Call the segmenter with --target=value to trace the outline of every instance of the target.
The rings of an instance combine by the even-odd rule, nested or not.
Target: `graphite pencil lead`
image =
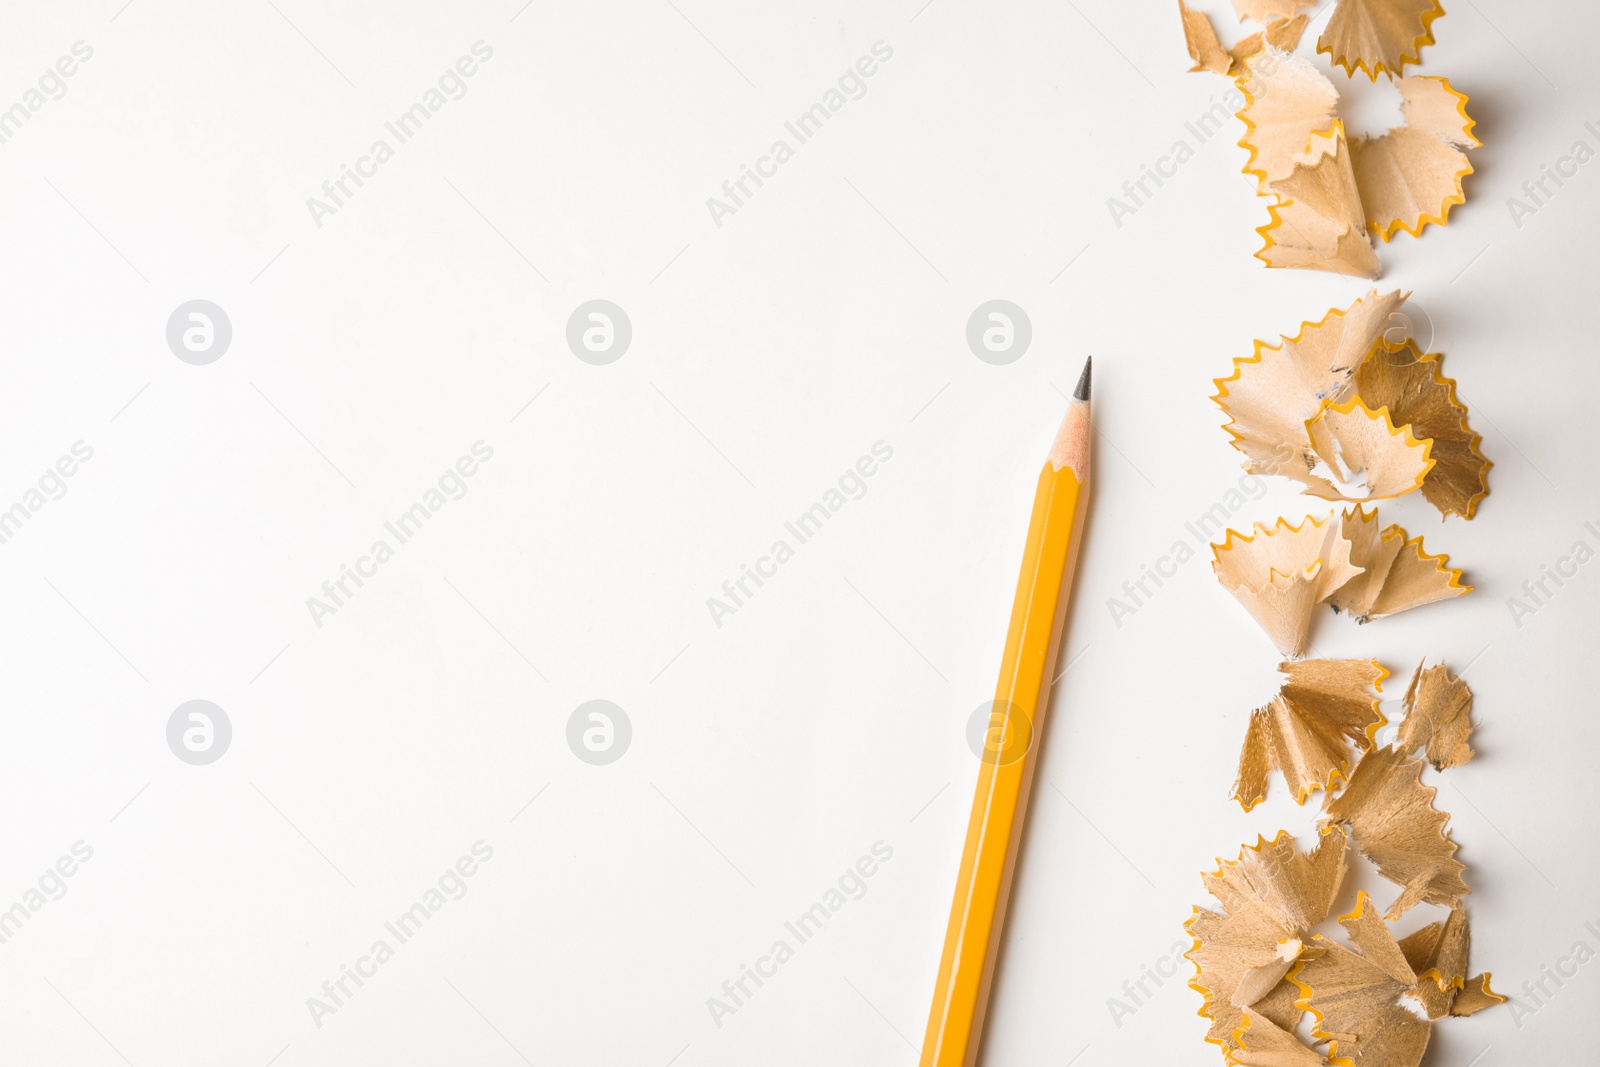
[[[1073,393],[1073,399],[1086,402],[1090,399],[1092,370],[1092,356],[1087,358],[1079,379]]]

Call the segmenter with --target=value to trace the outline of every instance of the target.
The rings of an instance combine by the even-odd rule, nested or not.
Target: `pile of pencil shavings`
[[[1286,476],[1302,483],[1306,494],[1330,501],[1355,502],[1394,498],[1416,490],[1443,515],[1471,518],[1487,491],[1488,460],[1456,394],[1455,382],[1440,373],[1441,356],[1420,352],[1412,340],[1388,342],[1384,332],[1409,295],[1396,291],[1380,295],[1374,290],[1344,310],[1334,309],[1273,346],[1257,340],[1253,355],[1235,360],[1233,374],[1218,380],[1215,401],[1229,417],[1225,427],[1250,473]],[[1257,619],[1283,656],[1298,657],[1306,652],[1313,609],[1326,600],[1361,623],[1467,593],[1460,571],[1447,567],[1448,557],[1430,555],[1398,525],[1381,526],[1376,514],[1357,506],[1293,525],[1281,518],[1270,527],[1257,524],[1249,536],[1228,530],[1222,544],[1213,544],[1213,567],[1220,581]]]
[[[1367,231],[1387,242],[1401,229],[1416,237],[1427,223],[1445,224],[1451,206],[1464,203],[1463,178],[1474,171],[1463,149],[1481,146],[1465,108],[1468,98],[1442,77],[1402,76],[1406,64],[1418,64],[1422,47],[1435,43],[1430,24],[1445,13],[1436,0],[1339,0],[1316,47],[1352,78],[1361,69],[1375,82],[1381,72],[1399,93],[1405,123],[1377,137],[1348,137],[1336,112],[1340,94],[1331,80],[1295,52],[1316,0],[1232,0],[1241,21],[1252,19],[1264,27],[1225,50],[1209,18],[1178,0],[1193,71],[1209,71],[1234,78],[1237,115],[1246,128],[1238,144],[1250,153],[1243,172],[1255,180],[1258,195],[1268,201],[1269,223],[1257,229],[1265,244],[1255,255],[1270,267],[1313,269],[1376,278],[1381,269]]]
[[[1447,666],[1418,664],[1404,698],[1404,715],[1388,745],[1377,737],[1389,724],[1380,707],[1381,682],[1390,673],[1375,660],[1306,659],[1314,609],[1324,602],[1362,623],[1467,593],[1460,571],[1359,504],[1320,518],[1257,524],[1249,536],[1230,530],[1212,549],[1219,582],[1249,610],[1283,657],[1281,689],[1250,716],[1232,794],[1247,813],[1265,798],[1271,774],[1281,773],[1297,804],[1324,793],[1315,846],[1303,852],[1286,830],[1255,843],[1202,879],[1223,910],[1196,909],[1186,924],[1210,1041],[1221,1046],[1228,1063],[1263,1067],[1415,1067],[1426,1050],[1433,1022],[1503,1002],[1486,973],[1469,977],[1465,869],[1417,753],[1440,772],[1471,760],[1472,692]],[[1260,341],[1216,386],[1233,446],[1245,455],[1247,471],[1293,478],[1313,497],[1342,502],[1391,498],[1416,491],[1443,516],[1472,517],[1485,494],[1490,465],[1437,355],[1383,335],[1407,294],[1373,292],[1272,345]],[[1339,899],[1351,844],[1400,892],[1380,916],[1363,891],[1351,912],[1339,918],[1349,943],[1315,932]],[[1449,909],[1446,917],[1397,939],[1389,924],[1421,903]],[[1296,1033],[1311,1012],[1309,1043]]]
[[[1304,853],[1286,831],[1241,850],[1237,861],[1218,861],[1218,869],[1201,877],[1224,911],[1196,908],[1184,928],[1194,940],[1187,956],[1198,968],[1189,984],[1206,998],[1199,1014],[1211,1020],[1206,1039],[1221,1046],[1229,1063],[1282,1067],[1334,1064],[1414,1067],[1421,1061],[1435,1020],[1472,1014],[1505,999],[1490,988],[1490,973],[1469,976],[1470,929],[1463,899],[1470,891],[1446,826],[1448,815],[1433,806],[1436,790],[1422,782],[1418,748],[1437,769],[1470,760],[1471,692],[1443,665],[1418,667],[1405,698],[1405,713],[1394,745],[1378,747],[1374,738],[1386,723],[1374,688],[1388,673],[1373,660],[1285,662],[1282,692],[1252,716],[1233,793],[1247,811],[1264,797],[1268,772],[1281,769],[1300,804],[1315,790],[1325,791],[1317,843]],[[1401,892],[1381,916],[1362,891],[1353,910],[1339,919],[1350,945],[1310,931],[1327,918],[1341,890],[1351,843]],[[1397,940],[1389,924],[1420,902],[1448,908],[1448,915]],[[1328,1046],[1319,1052],[1295,1034],[1307,1011],[1312,1012],[1311,1038]]]

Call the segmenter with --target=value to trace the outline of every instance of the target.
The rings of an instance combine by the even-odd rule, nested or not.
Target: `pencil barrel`
[[[1042,729],[1055,655],[1064,618],[1085,485],[1070,467],[1058,469],[1048,462],[1041,471],[995,695],[994,711],[980,766],[921,1061],[925,1067],[970,1067],[976,1056]]]

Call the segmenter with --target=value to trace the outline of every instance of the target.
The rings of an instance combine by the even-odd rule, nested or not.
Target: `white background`
[[[986,1064],[1216,1064],[1187,965],[1118,1020],[1107,1001],[1174,950],[1208,867],[1257,835],[1313,826],[1280,785],[1248,816],[1227,798],[1246,717],[1273,689],[1275,652],[1197,557],[1119,628],[1105,604],[1241,477],[1209,394],[1235,358],[1366,290],[1338,275],[1268,270],[1251,257],[1264,221],[1230,123],[1120,228],[1106,208],[1229,84],[1189,66],[1172,3],[739,4],[710,0],[613,4],[99,0],[6,8],[0,109],[82,39],[94,55],[0,151],[0,274],[6,311],[0,509],[82,439],[94,456],[0,551],[5,737],[0,749],[0,909],[17,902],[78,839],[95,854],[0,950],[0,1059],[9,1064],[914,1064],[922,1034],[976,767],[963,730],[993,686],[1035,474],[1084,355],[1095,354],[1096,492],[1067,644],[988,1030]],[[1588,565],[1518,629],[1506,601],[1600,522],[1590,351],[1600,164],[1591,163],[1518,227],[1506,202],[1600,120],[1589,4],[1452,2],[1420,67],[1468,92],[1484,145],[1449,225],[1380,247],[1385,287],[1409,287],[1496,467],[1477,519],[1444,523],[1419,496],[1381,508],[1467,571],[1476,593],[1362,628],[1328,614],[1313,635],[1324,655],[1378,657],[1396,698],[1421,657],[1471,670],[1478,758],[1436,780],[1472,884],[1473,964],[1511,994],[1596,934],[1594,643],[1599,569]],[[1568,1062],[1591,1047],[1600,963],[1588,963],[1547,1001],[1438,1025],[1428,1064]],[[742,610],[714,625],[705,602],[881,439],[894,457]],[[305,606],[479,439],[495,450],[467,487],[320,629]],[[479,839],[495,850],[467,887],[319,1028],[306,1005]],[[305,205],[479,39],[494,58],[320,228]],[[719,1028],[706,1005],[880,839],[894,852],[852,901]],[[705,206],[880,39],[894,55],[832,120],[719,228]],[[563,340],[568,314],[594,297],[626,308],[635,338],[612,366],[581,363]],[[1009,367],[980,363],[963,338],[968,315],[994,297],[1027,310],[1033,346]],[[580,763],[564,741],[568,714],[595,697],[626,709],[634,741],[612,766]],[[168,715],[196,697],[225,708],[235,736],[221,761],[189,767],[166,747]],[[168,314],[195,297],[225,308],[234,340],[217,363],[191,367],[166,347]],[[1315,504],[1277,481],[1235,521],[1303,516]]]

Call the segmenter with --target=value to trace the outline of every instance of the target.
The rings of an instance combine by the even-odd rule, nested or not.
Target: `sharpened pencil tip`
[[[1092,355],[1086,361],[1073,393],[1073,399],[1086,402],[1090,399],[1091,387]]]

